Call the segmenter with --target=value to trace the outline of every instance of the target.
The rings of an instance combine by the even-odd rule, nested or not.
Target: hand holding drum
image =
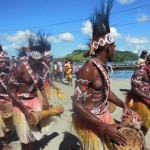
[[[121,123],[124,127],[117,130],[126,138],[127,145],[125,146],[114,144],[115,148],[118,150],[144,150],[145,148],[145,139],[142,131],[140,130],[141,120],[140,116],[135,112],[132,112],[132,115],[128,116],[130,115],[124,114],[122,118],[122,123]]]
[[[64,107],[61,105],[60,105],[53,107],[49,108],[49,110],[35,111],[33,111],[30,113],[31,117],[29,118],[27,118],[29,124],[34,125],[39,124],[37,123],[44,119],[49,117],[59,115],[63,113],[64,111]]]

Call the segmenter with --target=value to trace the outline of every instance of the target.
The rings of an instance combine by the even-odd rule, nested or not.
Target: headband
[[[114,41],[114,36],[110,33],[107,34],[99,38],[97,39],[99,40],[95,40],[93,41],[91,46],[92,46],[94,51],[98,49],[100,45],[101,46],[105,46],[105,45],[113,43],[115,40]]]
[[[41,59],[42,57],[41,53],[40,53],[36,51],[32,51],[30,55],[32,58],[38,60],[36,59]]]
[[[26,60],[27,58],[27,56],[23,56],[19,58],[21,59],[19,60]]]

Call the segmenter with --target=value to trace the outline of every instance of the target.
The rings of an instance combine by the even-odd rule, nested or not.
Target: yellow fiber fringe
[[[81,142],[83,149],[84,150],[109,150],[111,149],[110,144],[110,140],[107,139],[107,142],[103,135],[100,131],[96,130],[95,126],[93,126],[89,123],[84,120],[84,119],[79,116],[75,114],[72,117],[72,125],[78,136]]]
[[[126,103],[131,109],[135,111],[141,116],[143,123],[143,125],[147,128],[149,128],[150,126],[150,108],[148,107],[148,103],[147,105],[141,101],[145,101],[141,99],[143,98],[141,98],[136,96],[130,93],[128,93],[126,99]]]

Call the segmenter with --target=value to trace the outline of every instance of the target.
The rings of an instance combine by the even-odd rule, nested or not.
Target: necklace
[[[104,66],[105,66],[108,71],[109,71],[108,68],[110,68],[110,75],[114,74],[113,73],[113,67],[110,65],[102,63],[99,59],[95,58],[92,59],[94,59],[100,63]]]

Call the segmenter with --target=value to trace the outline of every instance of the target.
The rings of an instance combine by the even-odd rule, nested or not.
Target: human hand
[[[25,117],[28,119],[26,120],[30,120],[32,122],[34,119],[34,117],[31,112],[33,112],[32,108],[28,106],[26,106],[25,109],[24,114],[25,112]]]
[[[124,147],[127,143],[126,144],[126,139],[118,130],[118,129],[124,127],[121,125],[117,124],[114,124],[110,125],[106,125],[106,126],[103,131],[103,133],[107,135],[109,137],[110,137],[112,141],[118,145],[123,145]]]
[[[123,111],[124,114],[128,115],[132,115],[132,111],[131,110],[126,104],[124,104]]]
[[[43,102],[43,110],[47,110],[51,107],[50,106],[48,102]]]

